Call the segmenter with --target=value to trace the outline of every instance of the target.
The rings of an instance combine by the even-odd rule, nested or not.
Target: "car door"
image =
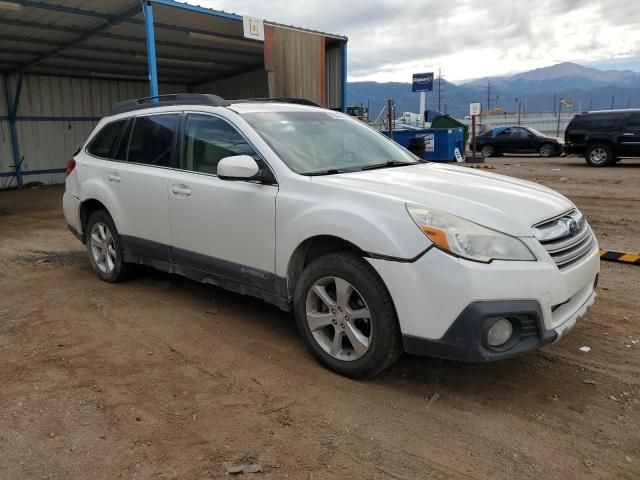
[[[619,142],[619,153],[623,156],[640,156],[640,112],[633,112],[627,118],[625,127],[622,131],[621,135],[618,140]]]
[[[169,206],[172,236],[172,257],[174,262],[184,267],[215,276],[216,282],[228,288],[246,285],[268,292],[274,292],[276,288],[275,269],[275,205],[278,185],[246,180],[223,180],[217,176],[217,164],[223,158],[236,155],[251,155],[262,168],[268,168],[261,157],[240,132],[224,118],[212,114],[188,113],[183,120],[180,153],[180,169],[175,172],[169,184]]]
[[[511,151],[520,153],[531,152],[535,151],[534,141],[530,137],[530,132],[522,127],[512,127],[511,130],[509,143]]]
[[[510,134],[512,129],[508,128],[504,128],[496,133],[493,141],[495,149],[497,153],[508,153],[512,151]]]
[[[180,120],[180,113],[164,113],[162,114],[142,115],[131,119],[109,166],[105,171],[105,183],[111,190],[119,211],[116,221],[126,255],[130,254],[168,262],[171,239],[171,231],[169,225],[168,194],[168,183],[170,174],[174,166],[174,152]]]

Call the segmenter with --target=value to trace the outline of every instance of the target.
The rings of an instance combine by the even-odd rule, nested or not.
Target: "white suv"
[[[212,95],[183,94],[159,98],[135,100],[116,105],[113,115],[101,120],[85,144],[68,164],[63,213],[70,228],[86,245],[91,264],[100,278],[111,283],[123,279],[134,264],[143,264],[256,297],[294,312],[301,335],[313,354],[326,366],[348,377],[366,377],[381,372],[405,352],[466,361],[488,361],[512,356],[558,340],[594,302],[599,268],[599,248],[590,227],[572,202],[554,191],[537,184],[460,167],[424,162],[361,122],[340,113],[294,101],[227,101]]]

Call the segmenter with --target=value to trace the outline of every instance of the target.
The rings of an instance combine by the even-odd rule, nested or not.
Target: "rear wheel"
[[[302,337],[314,356],[324,365],[333,371],[352,378],[371,377],[381,372],[395,362],[402,352],[401,335],[392,300],[384,284],[372,267],[363,259],[349,252],[328,254],[314,261],[304,270],[297,284],[294,297],[294,306],[297,324]]]
[[[550,144],[543,144],[539,149],[539,153],[541,157],[549,157],[553,155],[554,149],[552,145]]]
[[[587,149],[585,153],[585,159],[588,165],[595,167],[601,167],[610,165],[614,162],[614,158],[612,149],[609,145],[605,144],[591,144]]]
[[[480,152],[483,157],[490,157],[494,156],[495,152],[494,146],[490,145],[483,145],[481,148]]]
[[[113,283],[123,280],[128,276],[131,270],[132,266],[124,262],[121,241],[114,223],[109,214],[104,210],[99,210],[92,213],[87,221],[86,232],[86,246],[90,262],[95,272],[103,281]]]

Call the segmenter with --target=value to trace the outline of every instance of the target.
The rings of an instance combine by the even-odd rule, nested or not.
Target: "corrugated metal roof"
[[[10,72],[18,69],[28,72],[59,74],[93,77],[106,76],[110,77],[135,78],[148,76],[144,24],[141,2],[136,0],[7,0],[0,3],[0,41],[4,47],[0,51],[0,71]],[[246,71],[263,68],[263,43],[244,38],[242,16],[168,0],[154,0],[153,5],[157,56],[160,81],[191,84],[220,78]],[[347,38],[290,26],[283,26],[340,39]]]

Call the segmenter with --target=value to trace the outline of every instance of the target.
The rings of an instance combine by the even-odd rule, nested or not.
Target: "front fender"
[[[365,252],[377,255],[405,259],[412,259],[430,246],[429,240],[423,235],[412,221],[405,209],[404,203],[387,201],[378,205],[372,201],[368,203],[352,199],[347,204],[335,199],[327,199],[321,203],[313,202],[301,205],[300,199],[290,199],[279,196],[277,202],[276,241],[276,274],[286,278],[289,260],[298,246],[312,237],[327,235],[340,238],[354,245]]]

